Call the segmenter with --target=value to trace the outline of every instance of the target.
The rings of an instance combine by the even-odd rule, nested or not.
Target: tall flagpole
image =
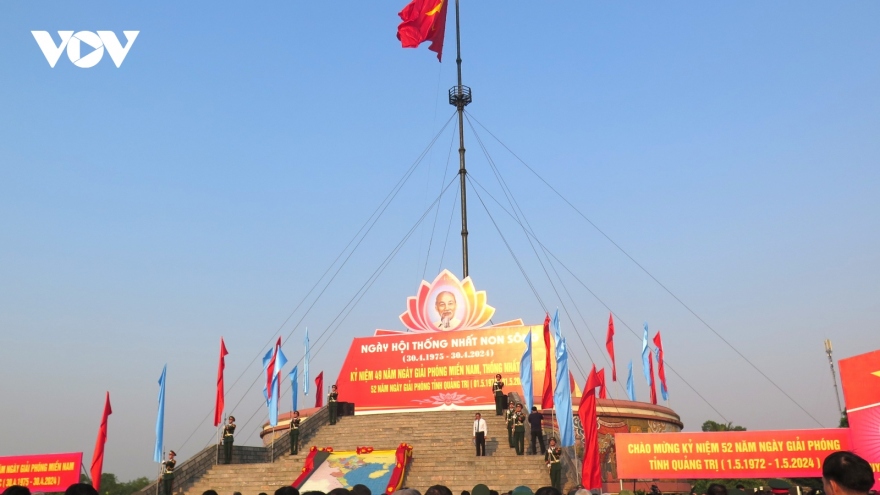
[[[464,107],[472,101],[470,88],[462,84],[460,37],[459,4],[459,0],[455,0],[456,37],[457,59],[457,85],[449,90],[449,103],[457,108],[458,116],[459,139],[460,145],[459,149],[460,167],[459,171],[461,195],[461,206],[462,228],[461,232],[462,240],[463,278],[469,276],[468,261],[468,241],[466,195],[466,175],[463,118]]]

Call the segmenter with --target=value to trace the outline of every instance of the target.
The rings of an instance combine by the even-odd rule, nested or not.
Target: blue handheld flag
[[[557,308],[551,322],[554,329],[556,338],[555,354],[557,363],[556,378],[556,389],[554,393],[554,401],[560,433],[560,447],[567,447],[575,445],[571,393],[569,374],[567,345],[561,331],[558,312]]]
[[[290,373],[292,396],[292,411],[297,411],[298,409],[297,404],[298,400],[298,368],[296,365]]]
[[[156,425],[156,439],[153,460],[158,463],[163,461],[163,445],[164,423],[165,395],[166,374],[167,364],[163,368],[162,373],[158,382],[159,386],[158,405],[158,411]]]
[[[628,367],[627,390],[627,394],[630,401],[636,401],[636,397],[635,392],[633,374],[633,366],[632,361],[630,359]]]
[[[304,379],[303,392],[307,397],[309,390],[309,384],[310,380],[309,373],[309,363],[310,355],[309,340],[308,329],[306,326],[306,333],[304,341],[305,350],[304,353]],[[319,395],[323,391],[318,391]]]
[[[520,375],[521,383],[523,390],[524,399],[527,411],[531,411],[533,404],[533,385],[532,362],[531,337],[531,330],[528,330],[524,339],[525,349],[521,359]]]

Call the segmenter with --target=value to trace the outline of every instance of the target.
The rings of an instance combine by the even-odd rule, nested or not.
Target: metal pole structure
[[[460,168],[459,170],[461,194],[462,240],[463,278],[469,276],[468,261],[468,241],[466,195],[466,175],[463,118],[464,107],[472,101],[470,88],[462,84],[461,63],[462,65],[460,41],[459,0],[455,0],[455,4],[457,64],[457,85],[449,90],[449,103],[457,108],[458,115]]]
[[[840,400],[839,392],[837,383],[837,379],[832,354],[832,342],[827,338],[824,342],[825,346],[825,350],[828,357],[831,372],[832,376],[835,393],[835,399],[836,399],[840,416],[842,417],[844,413]]]

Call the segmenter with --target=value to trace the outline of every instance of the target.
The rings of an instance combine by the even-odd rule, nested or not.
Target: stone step
[[[221,465],[215,466],[187,490],[185,495],[200,495],[204,490],[213,489],[224,495],[237,491],[245,495],[272,494],[278,487],[287,485],[300,475],[302,466],[311,446],[332,447],[337,452],[354,450],[360,446],[370,446],[377,450],[394,450],[403,442],[414,446],[413,457],[404,485],[416,488],[423,492],[433,484],[446,484],[456,495],[463,490],[471,490],[477,483],[484,483],[502,493],[522,484],[535,488],[547,485],[549,480],[542,456],[519,456],[508,446],[506,424],[502,418],[489,411],[483,414],[492,435],[487,441],[487,456],[476,458],[470,430],[474,411],[455,411],[357,416],[340,418],[339,424],[322,426],[316,433],[302,443],[300,451],[296,456],[284,455],[274,463],[262,464]]]

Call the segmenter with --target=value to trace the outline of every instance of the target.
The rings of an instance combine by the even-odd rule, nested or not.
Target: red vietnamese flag
[[[104,449],[107,437],[108,418],[112,411],[109,396],[109,392],[106,392],[105,403],[99,430],[93,455],[90,471],[90,475],[92,479],[92,484],[96,491],[100,491],[101,478],[102,474],[104,454]]]
[[[315,379],[316,391],[315,397],[316,397],[315,407],[319,408],[323,406],[323,372],[319,373]]]
[[[220,355],[218,369],[217,386],[215,404],[214,426],[217,427],[222,421],[222,414],[225,407],[224,382],[225,357],[228,353],[223,338],[221,337]]]
[[[445,30],[448,0],[413,0],[400,11],[399,15],[402,21],[398,28],[397,38],[401,41],[403,48],[415,48],[425,41],[432,42],[428,49],[437,53],[438,60],[442,60],[442,52]]]
[[[590,490],[602,487],[598,435],[596,387],[602,386],[601,379],[593,365],[584,388],[579,406],[578,413],[584,432],[584,456],[582,468],[582,478],[581,485]]]
[[[547,409],[555,407],[554,406],[552,375],[552,366],[550,338],[550,317],[547,313],[543,327],[543,337],[546,351],[545,368],[541,405],[542,409]]]
[[[609,319],[608,328],[606,338],[606,349],[607,349],[611,359],[612,369],[612,381],[616,381],[616,363],[615,358],[613,338],[614,334],[614,329],[613,314],[609,313]]]

